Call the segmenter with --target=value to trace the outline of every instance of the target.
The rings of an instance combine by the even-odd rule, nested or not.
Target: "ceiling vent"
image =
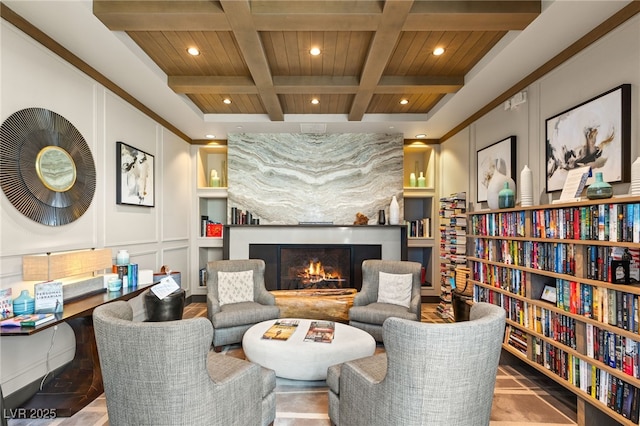
[[[326,131],[326,124],[322,123],[313,123],[311,124],[300,124],[301,133],[307,133],[316,134],[325,133]]]

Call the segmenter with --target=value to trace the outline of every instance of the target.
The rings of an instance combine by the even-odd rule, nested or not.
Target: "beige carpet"
[[[533,370],[529,371],[518,362],[509,365],[510,361],[506,358],[499,368],[494,397],[491,419],[491,426],[506,426],[527,425],[533,426],[576,425],[575,397],[563,388]],[[276,419],[275,426],[329,426],[327,390],[325,382],[311,382],[277,379]],[[104,394],[73,417],[46,421],[42,420],[9,420],[9,426],[39,425],[59,425],[104,426],[109,425]],[[185,310],[184,317],[206,316],[206,305],[202,303],[189,304]],[[429,322],[442,322],[436,312],[435,305],[424,304],[422,321]],[[223,348],[223,352],[230,356],[245,357],[239,344]]]

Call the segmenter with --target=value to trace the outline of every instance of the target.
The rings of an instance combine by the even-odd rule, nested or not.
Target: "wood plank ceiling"
[[[343,114],[353,121],[361,121],[366,114],[428,113],[444,95],[460,90],[464,83],[464,77],[509,30],[522,30],[541,13],[541,1],[520,1],[342,0],[332,1],[310,0],[129,1],[93,0],[93,14],[112,31],[124,31],[168,75],[168,85],[177,93],[187,95],[204,114],[265,114],[273,121],[284,121],[284,114]],[[198,47],[200,55],[191,57],[187,52],[188,47]],[[321,48],[321,55],[315,56],[308,54],[311,47]],[[432,53],[437,46],[446,49],[440,57]],[[319,99],[318,105],[310,103],[313,98]],[[231,104],[222,103],[224,98],[231,99]]]

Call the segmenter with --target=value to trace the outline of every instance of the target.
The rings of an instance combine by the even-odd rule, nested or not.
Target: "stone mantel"
[[[399,225],[336,225],[314,224],[303,224],[299,225],[226,225],[224,232],[224,258],[229,259],[249,259],[249,244],[380,244],[382,251],[382,259],[389,260],[401,260],[403,256],[403,240],[406,236],[406,227]]]

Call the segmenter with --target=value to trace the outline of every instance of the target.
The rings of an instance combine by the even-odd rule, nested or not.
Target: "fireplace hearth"
[[[361,288],[362,278],[361,264],[364,259],[381,259],[381,245],[370,244],[249,244],[249,257],[265,260],[265,285],[268,290],[302,290],[325,289]]]

